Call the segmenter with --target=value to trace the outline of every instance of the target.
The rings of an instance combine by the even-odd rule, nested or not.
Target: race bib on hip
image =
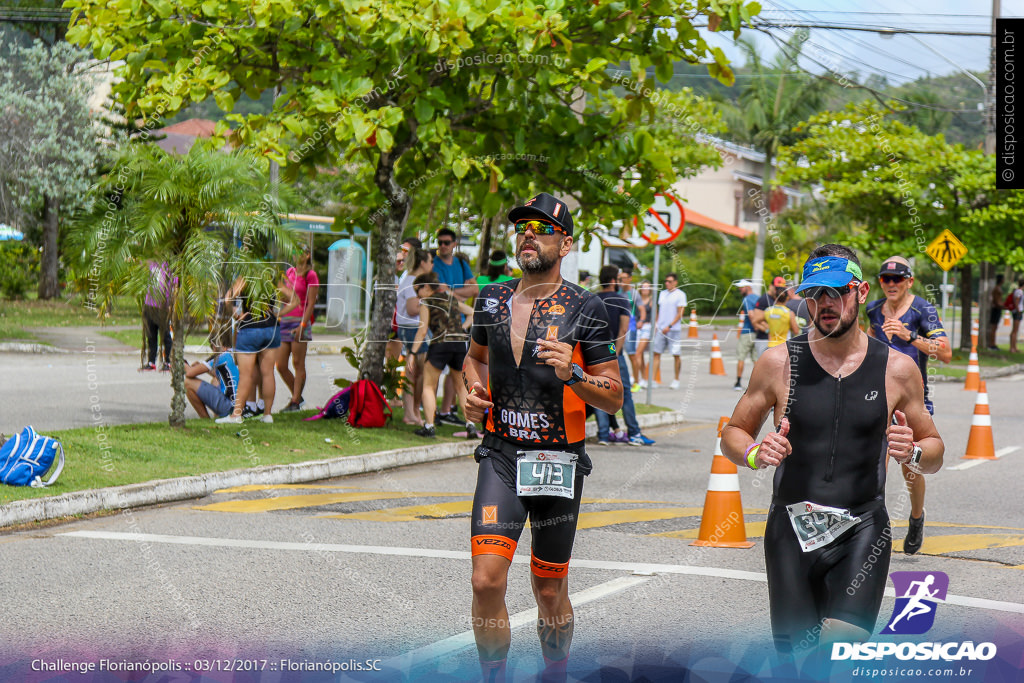
[[[827,546],[848,530],[861,521],[859,517],[851,516],[849,510],[825,506],[806,501],[786,506],[792,526],[803,551],[806,552]]]
[[[579,456],[573,453],[535,450],[535,451],[518,451],[516,484],[518,496],[553,496],[573,499],[575,482],[576,467]]]

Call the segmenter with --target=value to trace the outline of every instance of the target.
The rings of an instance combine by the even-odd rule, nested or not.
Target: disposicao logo
[[[896,593],[896,603],[889,621],[880,634],[911,635],[924,634],[933,626],[938,603],[946,600],[949,583],[949,575],[938,571],[924,572],[899,571],[890,573]],[[871,642],[855,643],[837,642],[832,645],[831,660],[880,660],[890,655],[900,660],[986,661],[994,658],[998,652],[994,643],[965,641],[961,642]]]
[[[926,633],[933,626],[937,603],[944,602],[948,591],[949,577],[943,572],[896,571],[890,574],[896,593],[896,603],[891,618],[880,634],[890,634],[913,635]]]

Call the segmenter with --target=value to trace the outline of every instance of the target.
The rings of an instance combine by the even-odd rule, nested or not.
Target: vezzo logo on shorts
[[[869,393],[865,395],[865,400],[868,401],[872,401],[876,399],[878,395],[878,391],[874,390]]]
[[[937,571],[929,572],[899,571],[890,573],[897,596],[892,616],[881,634],[897,634],[908,635],[925,633],[933,626],[937,602],[944,602],[948,591],[949,579],[945,573]]]

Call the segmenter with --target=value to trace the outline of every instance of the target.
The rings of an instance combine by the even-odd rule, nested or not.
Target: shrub
[[[14,299],[23,299],[27,291],[36,285],[39,272],[39,253],[33,246],[20,242],[0,242],[0,294],[7,298]]]

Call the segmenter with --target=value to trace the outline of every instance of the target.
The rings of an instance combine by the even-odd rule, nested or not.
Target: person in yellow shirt
[[[785,343],[789,335],[796,336],[800,331],[796,316],[792,312],[785,304],[790,295],[786,288],[780,288],[774,304],[765,310],[765,319],[768,323],[768,332],[769,336],[768,347],[774,347]]]

